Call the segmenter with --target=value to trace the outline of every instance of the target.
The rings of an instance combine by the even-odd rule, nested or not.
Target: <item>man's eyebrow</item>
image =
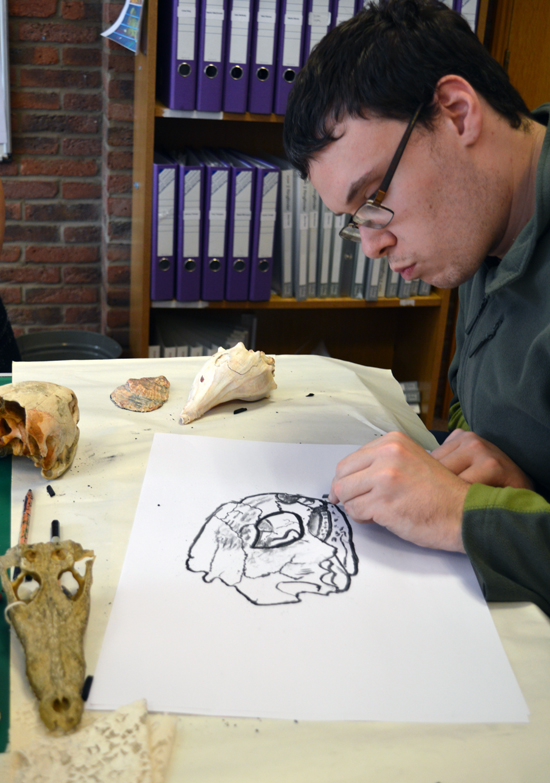
[[[363,175],[350,186],[346,199],[346,204],[352,204],[356,197],[359,192],[365,188],[366,184],[370,181],[372,174],[371,170]]]

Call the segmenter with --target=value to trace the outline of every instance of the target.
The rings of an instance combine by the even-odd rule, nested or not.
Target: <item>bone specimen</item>
[[[264,352],[247,350],[242,342],[227,350],[220,347],[217,353],[210,357],[194,379],[187,402],[180,415],[180,424],[187,424],[199,418],[212,407],[231,400],[255,401],[268,396],[271,390],[277,388],[274,378],[275,362],[274,357],[266,356]]]
[[[159,408],[168,400],[170,383],[163,375],[155,377],[148,377],[137,379],[130,379],[123,385],[116,388],[110,395],[111,400],[119,407],[128,410],[139,412],[148,412]]]
[[[75,454],[80,433],[78,428],[79,414],[77,398],[72,390],[56,384],[38,381],[27,381],[0,387],[0,456],[11,454],[30,457],[36,466],[42,468],[42,476],[49,479],[59,478],[70,466]]]
[[[9,607],[8,612],[9,618],[25,650],[27,676],[39,703],[39,715],[48,729],[66,732],[76,728],[82,715],[83,705],[81,694],[86,672],[83,641],[89,613],[94,553],[71,541],[51,542],[11,547],[0,559],[0,576]],[[61,575],[69,571],[79,586],[73,596],[59,582]],[[21,588],[28,574],[39,584],[38,590],[29,598],[25,598]],[[74,567],[76,562],[87,557],[85,573],[82,577]],[[12,567],[20,567],[20,573],[12,584],[7,571]]]

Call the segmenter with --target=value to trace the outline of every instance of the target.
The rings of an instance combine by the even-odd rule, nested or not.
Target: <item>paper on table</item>
[[[466,556],[425,550],[403,542],[374,525],[351,525],[360,568],[347,589],[326,595],[303,594],[297,603],[259,606],[219,579],[208,582],[185,566],[189,551],[207,519],[220,505],[261,493],[280,492],[320,499],[328,490],[336,462],[356,447],[252,442],[194,436],[155,434],[129,545],[88,703],[90,708],[111,709],[143,696],[152,710],[203,714],[300,719],[448,722],[526,722],[528,710],[508,662]],[[226,582],[235,581],[236,560],[230,556],[221,572]],[[259,531],[255,547],[269,546],[269,526]],[[292,538],[292,523],[283,529]]]

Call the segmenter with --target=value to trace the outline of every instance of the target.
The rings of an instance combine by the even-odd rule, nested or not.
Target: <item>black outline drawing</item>
[[[218,578],[225,584],[234,588],[254,605],[272,605],[301,602],[301,593],[324,595],[348,591],[352,578],[358,571],[358,560],[353,543],[351,528],[346,516],[339,507],[324,500],[283,493],[264,493],[246,497],[240,501],[223,503],[209,516],[190,546],[185,566],[190,572],[203,573],[203,582],[211,582]]]

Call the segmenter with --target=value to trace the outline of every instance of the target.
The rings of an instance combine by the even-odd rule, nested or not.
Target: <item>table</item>
[[[177,422],[193,378],[206,359],[161,359],[21,363],[14,365],[14,380],[51,380],[74,389],[81,409],[81,438],[72,470],[52,485],[57,495],[49,497],[46,482],[28,459],[13,460],[12,497],[12,543],[16,540],[24,495],[30,486],[36,495],[29,542],[48,540],[51,518],[60,519],[63,538],[71,538],[96,551],[91,615],[86,638],[87,670],[94,671],[130,532],[153,432],[169,432],[278,441],[364,443],[380,430],[401,429],[408,432],[426,448],[433,448],[433,438],[404,403],[401,391],[388,372],[315,356],[276,356],[277,389],[269,399],[255,403],[227,403],[185,428]],[[533,604],[492,605],[491,613],[532,714],[529,725],[461,725],[307,722],[180,716],[168,783],[184,781],[205,783],[294,782],[375,781],[379,783],[456,783],[497,780],[501,783],[547,783],[550,766],[550,620]],[[18,641],[12,638],[10,747],[21,747],[43,730],[24,673],[24,660]],[[131,377],[150,376],[164,374],[171,382],[170,400],[162,408],[146,415],[119,410],[108,398],[111,391]],[[6,758],[0,755],[0,780],[7,768]],[[233,409],[246,406],[247,412],[234,417]]]

